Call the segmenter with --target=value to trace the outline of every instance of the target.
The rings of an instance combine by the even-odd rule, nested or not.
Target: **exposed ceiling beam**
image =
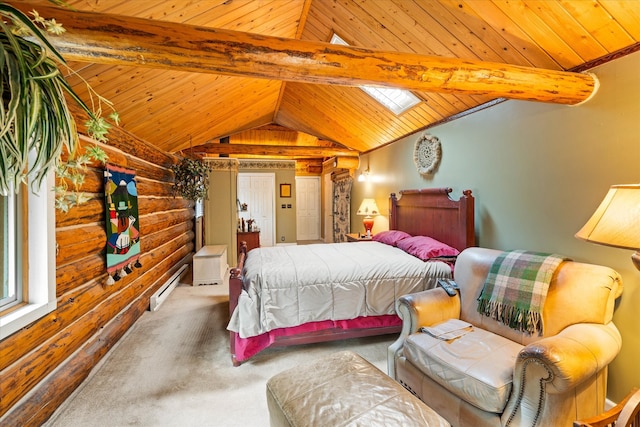
[[[389,52],[276,37],[124,16],[75,11],[20,2],[8,2],[25,11],[35,8],[43,17],[55,19],[65,26],[67,33],[49,39],[66,59],[71,60],[123,65],[135,65],[148,67],[312,83],[353,86],[366,84],[429,92],[462,93],[500,98],[527,100],[574,105],[583,102],[595,93],[597,81],[593,75],[560,71],[530,68],[505,64],[420,55],[411,53]]]
[[[191,149],[194,153],[202,154],[250,155],[273,156],[283,156],[295,158],[319,158],[339,156],[340,157],[357,157],[360,155],[357,151],[339,148],[325,147],[270,145],[232,144],[223,144],[214,143],[196,146]]]

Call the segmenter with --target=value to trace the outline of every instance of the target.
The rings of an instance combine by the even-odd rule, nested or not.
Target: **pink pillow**
[[[435,257],[456,256],[460,253],[458,250],[434,239],[426,236],[416,236],[412,237],[406,238],[398,242],[397,247],[414,256],[424,261]]]
[[[373,240],[393,246],[397,246],[397,243],[401,240],[412,236],[405,232],[397,230],[388,230],[386,231],[382,231],[376,234],[372,238]]]

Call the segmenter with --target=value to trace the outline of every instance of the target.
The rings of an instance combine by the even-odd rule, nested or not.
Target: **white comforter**
[[[249,252],[244,269],[244,287],[227,329],[240,333],[240,337],[245,338],[265,333],[273,329],[300,325],[311,321],[352,319],[357,317],[390,314],[395,314],[395,301],[402,295],[434,287],[437,277],[451,277],[451,269],[448,264],[437,261],[425,262],[397,248],[378,242],[345,243],[266,247],[253,249]]]

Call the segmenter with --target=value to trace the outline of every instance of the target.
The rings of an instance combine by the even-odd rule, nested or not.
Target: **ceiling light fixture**
[[[370,171],[368,167],[367,169],[359,174],[358,179],[359,182],[368,182],[370,179]]]

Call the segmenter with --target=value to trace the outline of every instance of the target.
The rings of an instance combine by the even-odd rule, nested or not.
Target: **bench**
[[[338,426],[451,426],[447,421],[387,375],[358,355],[349,351],[334,353],[328,357],[294,367],[275,375],[266,382],[267,398],[271,427]]]

